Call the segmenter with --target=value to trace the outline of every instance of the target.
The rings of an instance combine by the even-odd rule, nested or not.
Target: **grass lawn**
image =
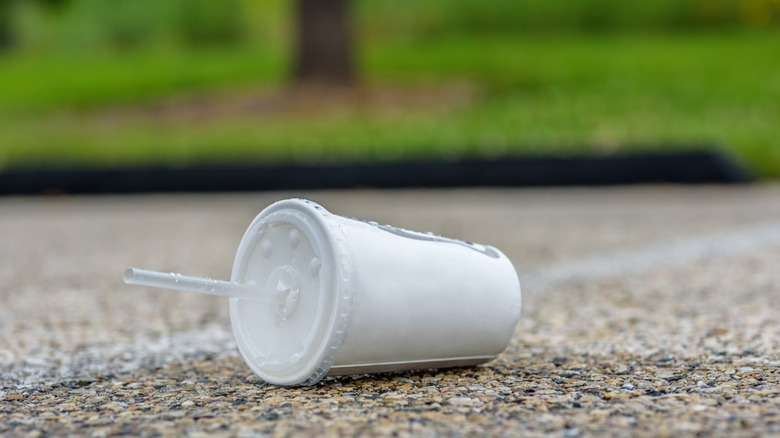
[[[718,145],[766,178],[780,178],[780,32],[734,34],[498,36],[463,37],[372,43],[361,53],[366,91],[355,96],[299,93],[293,98],[277,91],[284,84],[285,60],[283,54],[248,47],[183,53],[152,52],[64,57],[0,57],[0,166],[72,165],[93,166],[175,163],[299,161],[308,162],[383,160],[437,156],[491,156],[520,153],[609,152],[681,147],[692,144]]]

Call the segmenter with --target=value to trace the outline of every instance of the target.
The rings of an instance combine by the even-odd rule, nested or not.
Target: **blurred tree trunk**
[[[349,4],[351,0],[297,0],[297,41],[294,76],[297,82],[312,83],[331,85],[349,85],[354,83],[355,79],[354,41],[350,21]]]

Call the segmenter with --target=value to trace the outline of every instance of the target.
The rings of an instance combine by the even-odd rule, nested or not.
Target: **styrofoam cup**
[[[521,295],[518,279],[510,260],[496,248],[334,215],[312,201],[290,199],[277,202],[264,209],[249,226],[238,248],[230,283],[211,280],[196,287],[197,278],[129,269],[124,278],[129,282],[230,296],[231,323],[240,352],[249,367],[264,380],[279,385],[314,384],[324,376],[474,365],[495,359],[508,345],[520,315]],[[165,285],[158,280],[148,280],[154,275],[168,276]]]

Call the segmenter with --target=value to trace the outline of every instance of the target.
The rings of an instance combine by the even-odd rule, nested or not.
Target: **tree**
[[[294,77],[298,82],[331,85],[352,85],[356,78],[354,54],[354,41],[350,23],[349,0],[297,0],[297,45],[295,55]]]

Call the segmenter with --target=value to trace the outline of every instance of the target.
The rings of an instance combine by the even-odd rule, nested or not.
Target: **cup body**
[[[284,200],[273,204],[261,212],[249,227],[239,247],[233,270],[232,281],[264,285],[278,295],[276,306],[230,298],[231,321],[239,349],[250,368],[267,382],[284,385],[315,383],[324,376],[474,365],[494,359],[508,345],[520,315],[521,295],[518,278],[509,259],[496,248],[334,215],[315,203],[304,200]]]

